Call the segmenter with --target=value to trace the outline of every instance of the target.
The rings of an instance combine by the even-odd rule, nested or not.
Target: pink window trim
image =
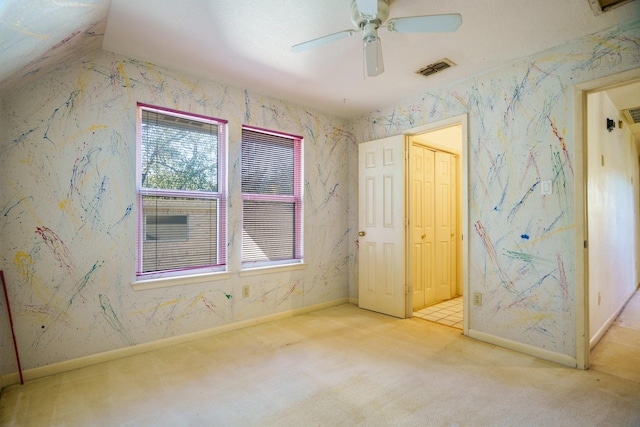
[[[199,266],[184,268],[165,270],[154,272],[137,272],[136,277],[144,278],[148,279],[168,277],[179,275],[179,273],[184,272],[194,273],[195,271],[205,273],[209,272],[211,273],[220,271],[221,268],[225,266],[225,264],[217,264],[211,265]]]
[[[139,193],[145,196],[156,196],[179,197],[189,198],[208,199],[221,199],[222,197],[220,193],[204,192],[197,191],[165,190],[160,190],[153,188],[140,188]]]
[[[294,138],[294,195],[299,201],[296,205],[296,211],[295,215],[296,219],[296,224],[295,229],[296,237],[295,253],[296,259],[303,259],[303,196],[302,167],[303,169],[302,158],[302,138]]]
[[[155,106],[148,104],[138,102],[137,106],[141,108],[158,112],[163,112],[175,115],[184,118],[194,118],[219,124],[228,124],[228,120],[221,119],[209,116],[193,113],[186,113],[182,111],[177,110],[168,108]],[[140,110],[140,108],[137,109]]]
[[[294,231],[295,235],[295,260],[299,260],[303,259],[303,227],[302,223],[303,219],[303,199],[302,174],[303,163],[302,150],[303,137],[302,136],[280,132],[258,127],[246,125],[242,125],[242,129],[245,129],[285,138],[292,139],[294,146],[294,196],[289,196],[279,195],[275,196],[244,193],[242,195],[243,200],[283,201],[295,203],[295,227]]]
[[[177,272],[209,269],[215,271],[227,264],[227,146],[228,142],[227,133],[228,120],[192,113],[187,113],[177,110],[138,102],[136,110],[136,179],[138,215],[138,228],[136,238],[136,277],[159,277],[172,276]],[[141,144],[142,114],[142,109],[164,113],[169,113],[184,118],[190,119],[194,118],[218,125],[218,193],[171,190],[162,190],[142,188],[140,167],[142,160]],[[143,223],[142,200],[142,195],[163,195],[174,197],[213,199],[218,199],[220,217],[217,225],[218,239],[217,244],[218,264],[199,267],[193,267],[152,272],[142,272]]]
[[[245,129],[272,135],[286,138],[299,141],[303,141],[303,137],[297,135],[285,133],[262,128],[246,125],[242,125],[242,129]]]

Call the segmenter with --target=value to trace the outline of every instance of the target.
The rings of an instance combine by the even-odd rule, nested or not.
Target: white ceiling
[[[1,0],[0,5],[0,90],[91,50],[102,48],[178,70],[347,118],[370,112],[417,93],[443,86],[570,40],[608,28],[640,16],[640,0],[634,0],[609,12],[596,16],[586,0],[391,0],[390,18],[417,15],[461,13],[463,22],[458,31],[444,34],[424,33],[414,34],[392,33],[380,28],[386,72],[380,76],[363,79],[361,33],[303,53],[291,53],[290,46],[301,42],[351,28],[351,0],[75,0],[71,2],[56,0]],[[414,73],[417,69],[443,58],[451,59],[457,66],[427,79]]]
[[[460,13],[464,24],[454,33],[401,34],[380,30],[386,71],[380,76],[364,79],[361,33],[306,52],[294,53],[289,49],[294,44],[351,28],[351,0],[210,0],[206,1],[146,0],[112,0],[103,48],[211,78],[288,101],[346,117],[362,114],[422,91],[444,85],[581,36],[612,27],[627,20],[634,15],[640,16],[640,1],[635,1],[596,17],[587,0],[391,0],[390,18],[403,16]],[[458,66],[428,78],[415,74],[418,69],[446,57]]]

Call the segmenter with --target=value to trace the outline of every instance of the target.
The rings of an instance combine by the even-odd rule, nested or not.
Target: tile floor
[[[424,308],[414,312],[413,315],[420,318],[463,330],[463,313],[462,296],[456,298],[449,300],[430,306]]]

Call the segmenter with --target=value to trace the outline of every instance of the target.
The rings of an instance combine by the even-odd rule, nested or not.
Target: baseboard
[[[606,321],[593,337],[589,340],[590,350],[591,350],[595,347],[602,338],[629,301],[635,294],[638,288],[636,288],[628,295],[610,317]]]
[[[205,330],[136,345],[91,355],[79,358],[30,369],[23,371],[23,378],[25,382],[93,365],[136,355],[163,348],[196,340],[244,328],[332,307],[350,302],[346,297],[335,300],[287,311],[225,325]],[[0,376],[0,388],[20,383],[18,372]]]
[[[475,330],[469,328],[469,337],[492,344],[539,358],[573,368],[577,367],[577,362],[576,358],[525,344],[499,337]]]
[[[357,298],[349,297],[348,300],[349,303],[354,305],[359,306],[359,299]]]

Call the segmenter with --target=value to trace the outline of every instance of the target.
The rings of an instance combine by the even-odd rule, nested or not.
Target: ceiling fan
[[[352,36],[359,31],[363,32],[363,40],[364,60],[367,76],[372,77],[383,73],[384,69],[380,39],[377,33],[378,28],[385,27],[392,32],[452,32],[457,30],[463,21],[460,14],[427,15],[387,19],[389,15],[389,0],[352,0],[352,14],[351,19],[356,29],[350,29],[297,44],[291,47],[293,52],[301,52],[333,41]]]

